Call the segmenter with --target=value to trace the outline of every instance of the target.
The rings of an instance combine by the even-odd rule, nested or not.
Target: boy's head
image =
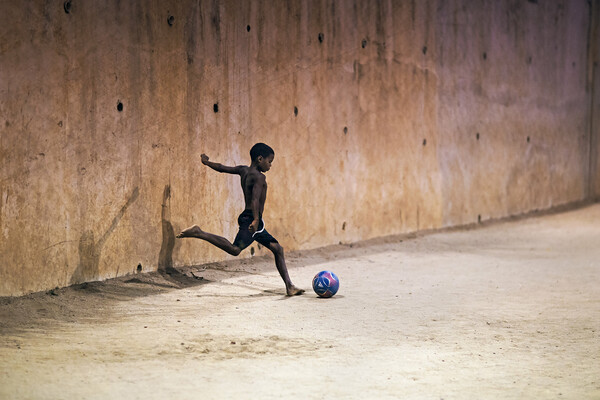
[[[273,149],[269,146],[263,143],[257,143],[251,148],[250,153],[251,159],[253,162],[258,161],[258,157],[261,156],[264,158],[266,158],[271,155],[275,155]]]
[[[274,157],[274,150],[269,146],[263,143],[257,143],[251,148],[250,153],[252,163],[255,163],[262,172],[265,172],[269,170]]]

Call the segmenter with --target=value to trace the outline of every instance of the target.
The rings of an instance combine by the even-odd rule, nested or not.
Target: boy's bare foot
[[[294,296],[303,294],[306,291],[298,288],[293,285],[289,286],[291,287],[286,288],[287,294],[289,296]]]
[[[199,236],[203,231],[196,225],[194,225],[180,232],[176,237],[179,238],[194,237],[198,238]]]

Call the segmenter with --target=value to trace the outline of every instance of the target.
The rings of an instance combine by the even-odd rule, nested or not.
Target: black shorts
[[[278,241],[266,231],[264,223],[261,217],[258,229],[254,234],[249,231],[249,227],[254,219],[252,210],[244,210],[238,217],[239,230],[233,243],[233,244],[241,249],[248,247],[254,240],[266,247],[268,247],[270,243],[278,243]]]

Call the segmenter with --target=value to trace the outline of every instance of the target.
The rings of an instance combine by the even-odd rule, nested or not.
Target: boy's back
[[[259,171],[251,167],[243,166],[240,171],[241,183],[245,201],[245,210],[252,210],[252,203],[254,190],[258,191],[258,207],[259,215],[262,215],[266,199],[267,185],[265,175]]]

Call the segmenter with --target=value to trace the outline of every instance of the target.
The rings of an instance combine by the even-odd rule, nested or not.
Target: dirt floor
[[[600,203],[569,212],[481,225],[475,229],[439,232],[411,237],[398,237],[287,255],[291,276],[296,285],[309,289],[313,274],[326,268],[335,272],[341,279],[340,292],[332,299],[319,299],[310,289],[305,296],[287,298],[271,258],[256,258],[190,268],[173,275],[142,274],[16,298],[0,298],[0,399],[173,399],[272,398],[335,399],[344,398],[473,399],[600,399]]]

